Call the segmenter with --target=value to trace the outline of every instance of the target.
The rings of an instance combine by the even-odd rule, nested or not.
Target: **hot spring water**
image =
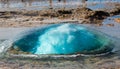
[[[51,25],[41,28],[31,31],[29,31],[29,33],[19,38],[15,41],[14,41],[12,46],[13,46],[14,49],[18,49],[22,51],[27,52],[34,54],[60,54],[58,55],[65,54],[100,54],[110,52],[113,48],[114,47],[113,43],[109,37],[108,39],[108,36],[100,32],[98,32],[94,30],[81,26],[77,24],[53,24],[55,25]]]

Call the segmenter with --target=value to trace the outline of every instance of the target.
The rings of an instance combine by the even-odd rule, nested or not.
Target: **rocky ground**
[[[55,23],[64,22],[71,21],[76,22],[76,21],[83,24],[96,24],[101,25],[101,23],[103,20],[104,19],[110,16],[111,16],[115,15],[120,14],[119,4],[117,7],[112,10],[108,11],[109,10],[92,10],[88,8],[81,8],[69,9],[71,8],[67,9],[69,8],[65,9],[67,8],[55,9],[51,9],[43,10],[35,11],[31,10],[33,11],[26,10],[10,11],[0,11],[0,27],[28,27],[39,26],[43,24],[51,24]]]
[[[48,59],[50,58],[46,59],[38,59],[30,58],[32,59],[26,58],[12,58],[14,57],[10,58],[1,58],[0,61],[1,59],[0,64],[0,68],[3,69],[120,69],[120,59],[118,57],[114,57],[112,53],[112,57],[110,54],[108,59],[108,56],[106,59],[106,56],[96,57],[82,57],[82,56],[74,58],[68,59],[62,59],[64,58],[60,59]]]

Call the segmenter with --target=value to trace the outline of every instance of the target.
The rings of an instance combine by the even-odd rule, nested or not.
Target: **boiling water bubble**
[[[55,24],[47,26],[43,28],[42,28],[32,31],[28,34],[15,41],[13,44],[14,49],[18,48],[22,51],[27,52],[34,54],[60,54],[58,55],[63,54],[79,54],[77,53],[82,54],[100,54],[110,52],[113,48],[114,47],[113,43],[110,38],[106,35],[102,33],[89,28],[87,28],[83,26],[81,26],[77,24]]]

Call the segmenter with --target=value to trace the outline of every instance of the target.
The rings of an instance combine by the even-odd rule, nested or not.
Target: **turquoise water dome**
[[[78,24],[52,24],[54,25],[50,25],[31,31],[29,31],[29,34],[23,36],[19,39],[17,40],[13,43],[14,49],[18,48],[22,51],[27,52],[34,54],[60,54],[58,55],[65,54],[100,54],[110,52],[113,48],[112,42],[108,37],[108,36],[102,33],[86,27],[82,26]]]

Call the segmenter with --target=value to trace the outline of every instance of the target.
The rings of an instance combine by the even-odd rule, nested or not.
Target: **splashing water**
[[[94,30],[81,26],[77,24],[55,24],[53,25],[47,26],[43,28],[36,30],[33,31],[27,35],[26,35],[21,38],[17,40],[13,43],[14,49],[18,48],[23,51],[25,52],[29,52],[35,54],[78,54],[76,53],[85,54],[99,54],[103,53],[110,52],[113,48],[114,47],[111,40],[107,37],[108,36],[100,32],[98,32]]]

